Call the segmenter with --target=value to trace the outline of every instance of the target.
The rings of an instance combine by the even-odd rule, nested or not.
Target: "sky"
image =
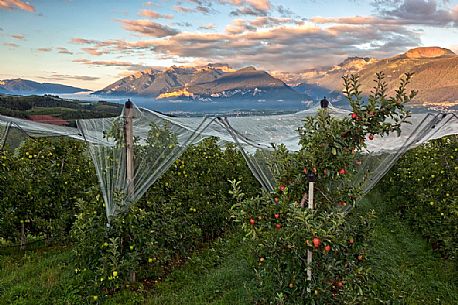
[[[175,65],[204,65],[210,62],[226,63],[235,68],[251,66],[273,72],[297,72],[319,67],[334,65],[351,56],[386,58],[402,53],[411,48],[422,46],[438,46],[448,48],[458,53],[458,0],[332,0],[328,1],[310,0],[161,0],[152,1],[116,0],[0,0],[0,79],[22,78],[42,82],[54,82],[96,90],[104,87],[123,77],[140,70]]]

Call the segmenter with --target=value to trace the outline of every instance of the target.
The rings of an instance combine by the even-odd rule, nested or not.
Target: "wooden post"
[[[25,231],[25,225],[23,220],[21,220],[21,237],[20,241],[21,245],[20,244],[20,249],[23,250],[25,249],[26,240]]]
[[[308,209],[314,210],[314,184],[316,180],[316,176],[313,172],[308,174],[308,178],[309,182],[308,187]],[[307,250],[307,280],[309,284],[309,286],[306,290],[310,293],[311,292],[310,285],[310,284],[312,280],[312,270],[311,266],[313,257],[313,253],[311,250]]]
[[[133,135],[133,103],[129,100],[125,104],[124,114],[125,116],[125,122],[124,126],[125,136],[126,158],[126,178],[128,197],[133,196],[135,190],[134,187],[134,161],[133,140],[134,142]]]
[[[124,125],[125,145],[126,149],[126,170],[127,196],[131,201],[135,191],[134,180],[134,151],[133,120],[133,103],[129,100],[125,104],[124,112],[124,116],[125,120]],[[131,271],[129,275],[131,284],[136,282],[136,271]]]

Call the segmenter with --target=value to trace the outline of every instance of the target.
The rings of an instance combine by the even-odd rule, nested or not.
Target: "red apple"
[[[331,250],[331,246],[330,245],[326,245],[324,249],[325,249],[326,252],[329,252]]]
[[[345,206],[348,204],[344,201],[339,201],[338,205],[339,203],[339,207],[340,206],[344,207]]]
[[[312,241],[315,248],[318,248],[320,246],[321,242],[321,241],[318,237],[314,237]]]
[[[274,214],[275,219],[277,219],[281,216],[277,213]]]
[[[250,220],[250,224],[253,225],[255,224],[255,220],[251,217]]]

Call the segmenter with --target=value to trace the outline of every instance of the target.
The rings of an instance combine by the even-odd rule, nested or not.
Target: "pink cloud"
[[[280,70],[303,69],[319,66],[337,64],[349,56],[359,56],[386,57],[404,52],[408,48],[418,46],[421,42],[418,32],[395,22],[379,22],[380,17],[376,17],[314,18],[315,23],[330,23],[324,28],[312,23],[288,17],[259,16],[251,20],[237,19],[228,24],[224,32],[217,33],[199,32],[176,32],[172,35],[165,36],[157,32],[157,27],[162,25],[141,20],[128,20],[123,24],[132,26],[129,30],[146,35],[153,30],[152,39],[135,41],[115,40],[100,41],[81,38],[73,38],[74,43],[86,44],[96,52],[106,52],[112,54],[133,54],[147,56],[152,56],[156,59],[165,59],[188,62],[198,61],[215,62],[225,62],[237,66],[250,65],[255,64],[265,69]],[[85,60],[84,64],[99,65],[112,65],[123,66],[118,63]],[[133,64],[137,67],[142,65]]]
[[[365,25],[370,24],[385,24],[400,25],[408,23],[400,19],[383,18],[368,16],[355,16],[353,17],[341,17],[337,18],[329,17],[314,17],[309,20],[314,23],[323,24],[332,24],[330,23],[339,24]]]
[[[151,10],[144,9],[140,11],[139,15],[142,16],[151,18],[156,19],[162,18],[165,19],[173,19],[174,17],[173,15],[167,14],[161,14]]]
[[[135,71],[148,69],[150,67],[140,64],[136,64],[131,62],[119,61],[93,61],[86,59],[76,59],[71,62],[86,64],[84,65],[91,65],[103,67],[103,66],[108,67],[128,67],[129,70],[135,70]]]
[[[94,81],[100,79],[99,77],[88,76],[82,75],[74,75],[58,74],[54,73],[49,76],[42,76],[38,77],[41,79],[50,80],[64,81],[65,80],[75,80],[90,81]]]
[[[20,46],[18,44],[5,42],[4,44],[3,42],[3,45],[11,48],[16,48]]]
[[[51,52],[52,50],[52,48],[37,48],[36,50],[40,52]]]
[[[216,29],[216,26],[212,23],[210,23],[199,27],[199,29],[208,30],[212,30]]]
[[[133,64],[129,62],[115,61],[92,61],[85,59],[76,59],[72,62],[87,64],[88,65],[107,66],[121,66],[123,67],[130,66]]]
[[[234,19],[231,23],[226,26],[225,31],[230,34],[239,34],[248,31],[256,31],[256,27],[253,26],[249,24],[246,20],[240,19]]]
[[[220,2],[230,4],[236,6],[241,6],[248,5],[259,11],[266,11],[270,10],[271,6],[270,1],[268,0],[220,0]]]
[[[272,6],[269,0],[219,0],[220,3],[227,4],[231,5],[237,8],[230,14],[236,16],[243,15],[264,16],[268,14],[272,7]]]
[[[35,8],[27,2],[26,2],[19,0],[0,0],[0,9],[7,9],[9,10],[18,8],[29,12],[35,12]]]
[[[11,37],[16,39],[19,40],[25,40],[25,36],[20,34],[13,34],[15,35],[11,35]]]
[[[109,53],[108,52],[102,51],[94,47],[86,47],[88,48],[84,48],[80,49],[87,53],[91,55],[98,56],[105,54]]]
[[[92,40],[81,38],[72,38],[71,41],[71,43],[78,44],[94,44],[98,42],[96,40]]]
[[[189,13],[194,12],[194,9],[186,7],[180,5],[176,5],[172,8],[177,12],[184,13]]]
[[[69,49],[62,47],[58,47],[60,48],[56,48],[58,49],[58,53],[71,55],[74,53],[68,50]]]
[[[178,31],[165,25],[160,24],[149,20],[127,20],[123,19],[118,21],[122,24],[123,28],[129,31],[136,32],[146,36],[159,37],[171,36],[175,35],[179,33]]]

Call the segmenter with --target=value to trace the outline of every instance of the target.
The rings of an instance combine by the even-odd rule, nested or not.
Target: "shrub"
[[[371,228],[375,215],[371,213],[358,213],[357,209],[349,213],[337,210],[326,212],[300,208],[299,204],[287,200],[288,194],[288,188],[274,195],[280,199],[277,204],[272,204],[272,197],[268,194],[258,197],[241,201],[234,206],[234,216],[239,221],[249,237],[246,242],[252,242],[253,252],[252,264],[256,272],[259,285],[259,303],[268,305],[274,301],[283,304],[326,304],[342,302],[346,300],[354,303],[362,300],[362,288],[365,284],[367,271],[362,263],[365,259],[365,242],[366,236]],[[313,259],[312,264],[307,264],[307,251],[312,251]],[[308,282],[307,273],[307,267],[312,271],[312,281]],[[233,192],[238,195],[238,190]]]
[[[76,242],[75,251],[79,267],[78,272],[86,279],[91,293],[111,293],[122,287],[132,284],[135,275],[136,285],[154,283],[197,248],[219,236],[231,227],[229,209],[235,203],[229,193],[230,187],[229,179],[243,180],[249,193],[254,195],[260,187],[247,167],[241,154],[231,144],[223,149],[218,147],[216,138],[209,138],[196,145],[191,146],[149,190],[143,198],[129,207],[128,211],[112,218],[110,227],[106,226],[106,218],[101,196],[94,193],[90,202],[81,201],[79,205],[81,211],[78,215],[71,234]]]
[[[0,191],[2,195],[0,199],[0,236],[15,243],[21,239],[21,227],[24,226],[25,233],[34,237],[44,237],[49,241],[61,241],[66,240],[76,213],[76,202],[78,198],[82,198],[89,187],[96,184],[94,172],[91,161],[84,152],[86,144],[68,139],[60,138],[58,139],[30,139],[24,142],[15,152],[4,150],[0,153],[0,174],[1,180]]]
[[[344,77],[345,93],[353,110],[351,117],[341,119],[330,116],[326,110],[320,110],[316,116],[305,118],[304,127],[299,130],[301,149],[298,153],[291,153],[281,146],[277,148],[273,154],[275,165],[282,170],[276,172],[277,188],[272,194],[266,194],[261,197],[244,199],[236,182],[233,183],[233,193],[238,202],[233,209],[233,215],[251,238],[246,240],[252,244],[255,268],[260,286],[266,293],[260,297],[260,303],[299,304],[320,304],[361,303],[365,298],[362,288],[365,284],[366,270],[359,264],[364,258],[364,241],[374,217],[372,212],[359,214],[357,210],[348,213],[348,208],[355,205],[357,199],[361,194],[361,190],[352,181],[358,170],[360,153],[365,146],[366,136],[370,141],[374,137],[398,131],[410,115],[405,106],[417,93],[406,94],[406,87],[410,79],[409,74],[403,79],[395,97],[387,97],[383,73],[378,73],[376,81],[376,86],[364,104],[357,76]],[[304,209],[307,193],[307,177],[317,179],[315,187],[315,211]],[[308,250],[313,250],[313,264],[307,264]],[[314,275],[311,281],[307,280],[306,271],[310,267]]]
[[[428,239],[432,246],[436,250],[444,257],[456,258],[458,254],[458,225],[456,220],[458,216],[458,194],[456,188],[458,184],[458,138],[455,134],[448,137],[430,141],[408,152],[400,159],[396,165],[382,181],[380,187],[391,202],[392,208],[400,214],[402,218],[407,220],[411,225]]]

